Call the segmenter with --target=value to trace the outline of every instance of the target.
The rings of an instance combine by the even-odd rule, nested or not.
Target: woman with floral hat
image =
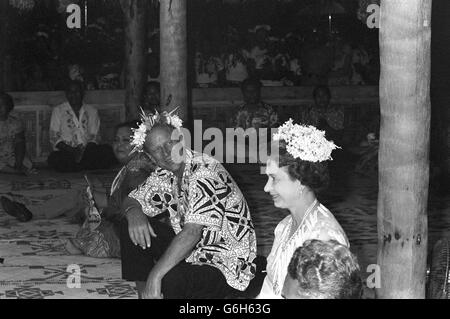
[[[290,120],[278,129],[273,140],[279,143],[278,154],[271,154],[267,162],[266,173],[269,179],[263,190],[272,196],[275,207],[289,210],[290,214],[279,223],[275,229],[275,239],[270,253],[267,260],[267,275],[258,298],[271,299],[281,298],[281,293],[291,258],[295,250],[308,240],[316,239],[325,241],[334,240],[348,247],[349,243],[344,231],[330,211],[317,200],[316,195],[325,189],[329,182],[327,163],[331,158],[331,152],[338,147],[325,138],[325,132],[317,130],[314,126],[303,126],[295,124]]]

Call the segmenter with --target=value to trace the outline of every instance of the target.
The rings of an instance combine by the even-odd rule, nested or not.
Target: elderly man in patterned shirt
[[[178,129],[162,116],[158,122],[148,129],[143,147],[145,152],[154,160],[158,167],[145,183],[130,194],[123,207],[126,218],[121,233],[122,261],[122,274],[124,279],[136,281],[140,297],[152,299],[201,299],[205,298],[220,299],[245,290],[255,275],[256,241],[253,223],[247,203],[240,190],[230,175],[218,161],[204,154],[194,152],[182,146],[182,134],[175,138],[171,135]],[[169,212],[172,236],[167,236],[167,231],[161,231],[161,225],[148,217],[159,216],[164,210]]]

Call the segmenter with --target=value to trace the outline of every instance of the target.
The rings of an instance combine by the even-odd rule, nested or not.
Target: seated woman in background
[[[344,127],[344,110],[340,107],[335,107],[330,104],[331,98],[331,92],[328,86],[316,86],[313,92],[314,105],[305,110],[302,115],[302,124],[311,125],[317,127],[318,129],[326,132],[326,137],[341,145],[342,134]]]
[[[270,156],[267,162],[266,171],[268,181],[263,190],[271,195],[276,207],[289,210],[290,215],[285,218],[276,226],[274,242],[270,253],[267,259],[267,275],[260,293],[259,298],[268,299],[276,299],[281,298],[281,293],[287,273],[289,263],[295,250],[306,241],[311,239],[328,240],[333,239],[346,246],[350,246],[348,240],[343,230],[331,212],[317,200],[316,195],[322,191],[328,186],[329,180],[327,161],[331,159],[331,152],[338,147],[325,138],[323,132],[313,128],[299,125],[290,120],[282,126],[274,136],[274,140],[279,142],[278,153]]]
[[[275,107],[261,100],[261,94],[262,84],[257,78],[249,78],[242,82],[241,89],[244,103],[234,110],[231,120],[232,121],[231,126],[234,128],[242,128],[245,130],[252,127],[256,129],[263,128],[275,128],[278,124],[279,117]]]
[[[147,156],[143,153],[136,153],[130,156],[133,147],[130,143],[132,133],[132,129],[138,128],[137,122],[127,122],[117,126],[113,146],[113,150],[116,157],[119,162],[123,166],[113,182],[109,196],[107,197],[105,192],[94,190],[93,194],[97,207],[102,210],[101,215],[102,219],[98,228],[92,230],[87,221],[79,231],[74,238],[67,243],[66,249],[73,254],[84,254],[88,256],[102,258],[115,257],[120,258],[119,225],[121,220],[124,215],[120,212],[123,199],[127,197],[129,193],[146,180],[154,168],[153,164]]]
[[[0,173],[25,174],[31,172],[32,167],[32,163],[26,156],[25,130],[20,120],[10,115],[10,114],[14,107],[13,98],[8,94],[0,91]]]
[[[362,281],[360,275],[360,268],[356,256],[353,255],[348,248],[333,240],[328,241],[314,240],[306,241],[303,246],[296,249],[289,265],[288,272],[284,284],[282,296],[287,299],[360,299],[362,295]]]
[[[250,78],[242,82],[241,89],[244,103],[235,109],[230,119],[229,127],[232,127],[236,129],[241,128],[244,130],[254,128],[258,134],[258,139],[270,141],[270,129],[278,126],[279,116],[275,107],[261,100],[261,92],[262,84],[258,79]],[[244,141],[244,139],[238,137],[238,142],[235,146],[235,153],[238,157],[237,159],[239,163],[246,162],[251,163],[255,163],[259,160],[258,155],[260,152],[249,144],[249,136],[245,136],[245,144],[241,146],[240,141]],[[245,150],[245,158],[242,158],[239,154],[239,150]],[[258,141],[257,145],[261,145]]]

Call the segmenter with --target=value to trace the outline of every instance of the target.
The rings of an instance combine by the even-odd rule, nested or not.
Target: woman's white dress
[[[288,270],[288,266],[295,250],[308,240],[315,239],[327,241],[333,239],[346,246],[349,247],[349,242],[341,226],[329,210],[320,203],[306,216],[293,235],[289,238],[292,225],[292,216],[290,215],[285,218],[279,223],[275,229],[275,239],[270,253],[267,259],[267,274],[260,293],[257,299],[280,299],[283,286]]]

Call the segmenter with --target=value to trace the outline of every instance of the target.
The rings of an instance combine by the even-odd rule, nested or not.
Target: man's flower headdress
[[[314,162],[321,162],[329,160],[332,160],[331,154],[334,149],[340,148],[331,141],[328,141],[325,136],[325,132],[317,129],[313,126],[305,126],[297,124],[294,124],[292,119],[290,119],[284,124],[283,124],[273,136],[274,140],[283,140],[286,144],[286,151],[295,158],[298,158],[305,161]]]
[[[164,124],[168,124],[174,127],[179,130],[182,128],[183,122],[178,115],[174,114],[178,108],[175,109],[170,112],[165,111],[161,113],[157,111],[153,114],[147,114],[141,107],[141,113],[140,115],[141,119],[141,123],[137,129],[132,129],[133,133],[132,138],[130,144],[134,146],[131,154],[137,151],[142,152],[146,137],[148,132],[152,129],[155,124],[159,123]]]

